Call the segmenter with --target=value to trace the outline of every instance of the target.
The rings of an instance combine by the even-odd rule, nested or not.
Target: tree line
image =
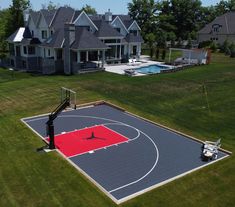
[[[144,39],[149,45],[151,47],[155,42],[160,47],[164,47],[167,41],[171,41],[173,45],[177,39],[178,43],[183,40],[188,40],[189,42],[193,39],[197,39],[197,32],[216,17],[221,15],[227,12],[235,9],[235,0],[230,0],[226,1],[222,0],[214,6],[203,6],[201,0],[164,0],[160,1],[148,0],[132,0],[132,2],[128,4],[129,15],[138,22],[142,30],[142,35]]]
[[[188,40],[189,44],[192,39],[196,39],[197,31],[213,20],[217,16],[221,15],[227,12],[235,9],[235,0],[229,0],[227,1],[221,0],[217,5],[205,7],[200,0],[163,0],[159,1],[149,0],[133,0],[128,5],[129,15],[138,22],[142,30],[142,35],[145,41],[149,45],[150,49],[155,43],[160,47],[165,47],[166,41],[171,41],[173,45],[176,40],[179,44],[181,40]],[[6,9],[0,9],[0,53],[7,49],[6,38],[8,37],[20,27],[24,26],[23,11],[26,9],[32,9],[32,7],[29,0],[12,0],[10,7]],[[60,7],[51,1],[47,4],[43,4],[42,8],[51,10]],[[89,5],[85,5],[81,9],[86,11],[89,14],[95,14],[97,13],[95,9]]]

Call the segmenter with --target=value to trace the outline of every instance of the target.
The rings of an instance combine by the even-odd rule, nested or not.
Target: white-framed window
[[[46,30],[42,30],[41,33],[42,40],[43,39],[47,39],[47,31]]]

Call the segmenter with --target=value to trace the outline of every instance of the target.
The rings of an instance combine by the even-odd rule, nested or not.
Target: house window
[[[25,46],[24,45],[23,50],[24,54],[27,54],[27,47]]]
[[[51,29],[51,35],[53,35],[53,31]]]
[[[34,55],[35,53],[35,47],[31,46],[29,46],[28,49],[28,54]]]
[[[34,31],[32,29],[32,33],[31,31],[32,34],[32,37],[34,37]]]
[[[137,30],[130,30],[130,34],[134,34],[132,35],[137,36],[137,32],[138,34]]]
[[[42,30],[41,33],[42,39],[46,39],[47,37],[47,31],[46,30]]]
[[[48,49],[48,57],[52,56],[51,55],[50,53],[50,49]]]

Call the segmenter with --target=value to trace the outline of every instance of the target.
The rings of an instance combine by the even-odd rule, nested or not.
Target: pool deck
[[[133,63],[129,63],[114,65],[106,65],[105,67],[105,71],[109,72],[123,75],[125,74],[125,70],[130,69],[136,69],[141,67],[145,67],[150,65],[154,65],[158,64],[159,65],[163,65],[164,67],[164,63],[162,62],[153,61],[149,60],[141,60],[143,59],[139,60],[142,62],[138,62],[131,64]],[[135,74],[135,76],[144,76],[147,74],[142,74],[139,73]]]

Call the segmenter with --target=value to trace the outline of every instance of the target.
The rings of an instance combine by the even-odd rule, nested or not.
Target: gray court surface
[[[103,125],[129,138],[128,142],[98,150],[93,153],[88,153],[77,156],[66,158],[71,163],[91,180],[116,203],[120,203],[161,185],[171,181],[216,161],[203,162],[200,157],[201,151],[201,143],[143,120],[127,113],[104,104],[75,110],[64,112],[54,121],[55,127],[55,134],[58,134],[96,125]],[[38,134],[42,138],[46,137],[46,127],[45,123],[49,116],[40,116],[36,117],[23,119],[23,122]],[[229,155],[220,150],[217,161]]]

